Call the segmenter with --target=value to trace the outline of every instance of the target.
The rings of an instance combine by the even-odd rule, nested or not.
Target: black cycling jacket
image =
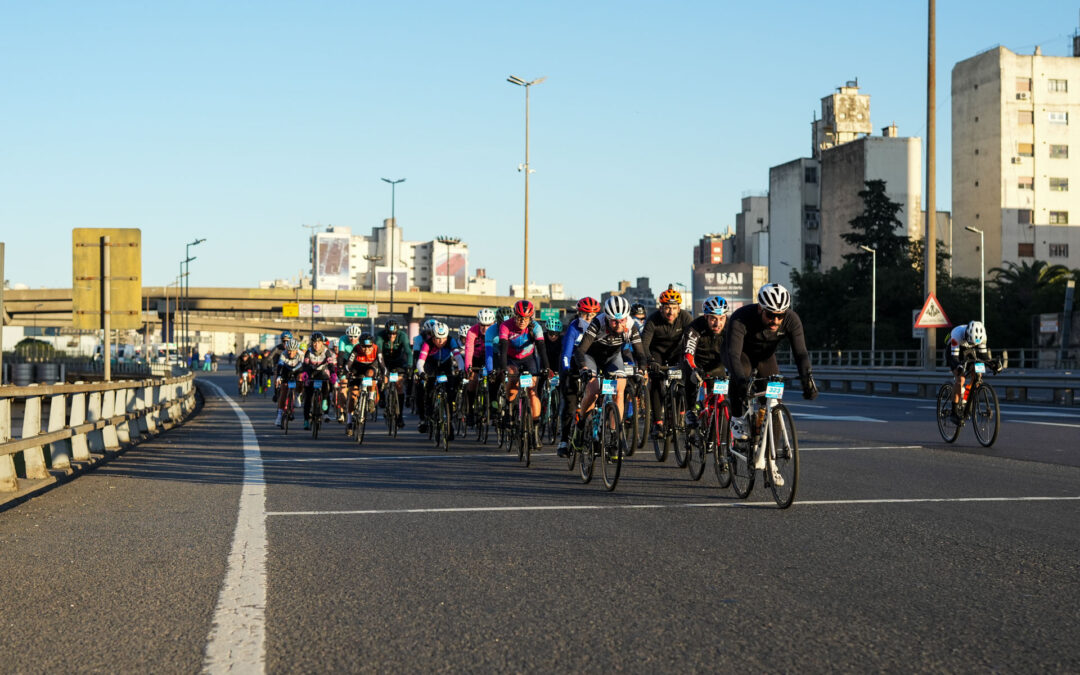
[[[741,307],[732,314],[724,331],[724,363],[733,377],[744,380],[751,376],[742,362],[743,354],[747,357],[751,366],[774,357],[780,340],[786,338],[789,342],[801,378],[806,379],[811,374],[811,361],[806,348],[803,328],[800,318],[792,309],[788,311],[778,330],[774,331],[767,330],[759,312],[759,305],[755,303]]]
[[[607,330],[606,324],[607,320],[605,315],[601,313],[595,317],[586,330],[580,343],[575,347],[573,355],[574,363],[577,369],[584,367],[584,355],[587,353],[599,363],[605,362],[628,345],[632,350],[635,363],[640,364],[647,364],[647,359],[642,348],[641,337],[636,324],[630,321],[629,330],[623,333],[614,333]]]
[[[692,316],[687,310],[680,310],[673,323],[668,323],[661,312],[657,310],[650,315],[644,325],[641,335],[643,349],[648,356],[651,364],[666,365],[673,365],[678,364],[684,353],[684,337],[686,330],[694,320]]]

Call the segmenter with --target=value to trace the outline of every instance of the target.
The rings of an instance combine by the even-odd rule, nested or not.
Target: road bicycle
[[[524,461],[527,468],[531,463],[531,455],[536,446],[536,436],[535,421],[532,416],[531,399],[527,391],[535,386],[535,378],[531,373],[521,372],[518,377],[518,392],[514,401],[510,403],[511,419],[509,445],[511,449],[516,447],[519,461]]]
[[[780,508],[788,508],[793,502],[798,488],[799,470],[799,457],[796,430],[790,412],[781,402],[784,392],[784,378],[780,374],[765,379],[752,377],[747,385],[748,411],[747,417],[753,429],[749,440],[735,440],[730,424],[721,438],[721,450],[730,472],[730,484],[739,499],[746,499],[753,489],[756,471],[762,472],[764,482],[771,490],[774,500]],[[765,382],[764,391],[753,392],[758,382]]]
[[[676,454],[680,467],[686,466],[685,455],[680,452],[680,439],[684,437],[685,419],[685,389],[682,381],[683,375],[682,369],[676,365],[663,371],[664,375],[663,391],[661,397],[662,408],[659,417],[663,422],[661,430],[653,440],[654,451],[657,461],[664,462],[667,458],[672,448],[676,448]]]
[[[540,437],[553,444],[559,439],[561,414],[562,398],[559,388],[559,374],[544,379],[538,392],[541,403],[541,416],[539,421]]]
[[[727,488],[731,482],[731,475],[721,449],[721,440],[729,434],[730,416],[729,406],[726,399],[729,387],[728,378],[712,378],[704,381],[702,385],[705,395],[702,407],[698,413],[696,426],[686,431],[685,442],[688,448],[687,466],[692,480],[697,481],[702,477],[709,455],[713,455],[715,473],[721,488]]]
[[[436,448],[441,448],[445,451],[449,451],[449,443],[453,435],[453,422],[451,416],[451,406],[449,398],[449,391],[448,376],[444,374],[438,374],[435,378],[435,386],[432,397],[432,406],[429,412],[429,428]]]
[[[497,411],[493,422],[496,430],[497,438],[497,447],[505,447],[507,453],[511,451],[510,443],[511,417],[510,404],[509,399],[508,384],[504,376],[502,384],[499,387],[497,398]]]
[[[400,402],[398,396],[398,389],[401,376],[398,372],[389,372],[387,382],[383,388],[383,401],[385,401],[384,417],[387,426],[388,436],[396,437],[398,432],[397,419],[399,415],[398,407]]]
[[[322,423],[324,415],[323,407],[325,394],[324,387],[324,383],[329,381],[315,378],[312,381],[313,390],[310,411],[310,424],[313,439],[317,439]]]
[[[365,375],[361,379],[360,390],[352,412],[353,432],[357,444],[362,444],[365,436],[367,422],[376,420],[375,384],[373,377]]]
[[[575,443],[580,457],[580,471],[583,482],[588,483],[592,478],[594,462],[599,459],[604,486],[609,491],[613,491],[617,485],[626,448],[622,418],[616,405],[617,380],[625,377],[621,375],[609,374],[602,377],[600,389],[601,398],[587,415],[584,427],[584,437]],[[575,427],[575,435],[580,431]]]
[[[242,402],[245,402],[251,390],[251,379],[252,375],[250,370],[246,370],[242,372],[241,381],[239,387],[239,391]]]
[[[455,429],[455,437],[466,438],[468,431],[468,415],[469,411],[467,385],[468,387],[468,378],[462,377],[454,396],[454,403],[452,407],[452,419]]]
[[[475,395],[473,400],[472,413],[477,434],[475,439],[485,445],[488,440],[490,427],[489,380],[487,371],[485,367],[479,371]]]
[[[939,431],[945,441],[951,443],[955,442],[966,420],[970,418],[976,438],[983,447],[990,447],[997,440],[1000,424],[1000,407],[998,397],[993,387],[983,379],[988,369],[995,374],[1006,368],[1008,360],[1007,352],[1003,352],[999,360],[991,359],[984,362],[969,358],[964,362],[964,387],[959,404],[953,404],[954,383],[950,381],[942,385],[938,392],[936,410]],[[953,419],[952,414],[955,406],[958,421]]]
[[[282,427],[284,432],[287,436],[290,423],[293,418],[293,414],[295,407],[296,379],[290,379],[287,384],[284,391],[278,395],[286,396],[282,406]]]
[[[626,426],[627,446],[627,456],[632,456],[636,448],[642,448],[648,439],[650,422],[648,384],[637,376],[627,379],[624,391],[624,422]]]

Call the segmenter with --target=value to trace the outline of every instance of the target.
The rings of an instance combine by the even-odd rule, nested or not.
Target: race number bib
[[[314,380],[313,381],[313,385],[314,389],[321,389],[323,381],[318,379]]]
[[[448,379],[447,375],[443,374],[441,374],[436,377],[436,382],[439,383],[445,383],[449,380]]]
[[[604,379],[602,382],[601,393],[604,395],[615,395],[617,391],[616,381],[611,379]]]
[[[295,389],[296,387],[296,381],[291,379],[288,383],[288,388],[291,389]]]
[[[767,385],[765,394],[767,399],[782,399],[784,391],[784,382],[771,382]]]
[[[391,373],[389,376],[389,381],[392,382],[397,382],[399,379],[399,374],[397,373]]]
[[[362,386],[366,388],[370,388],[372,385],[372,378],[370,377],[364,377],[362,380]]]
[[[974,372],[978,374],[983,374],[986,372],[985,363],[981,362],[975,362],[974,367]]]
[[[534,383],[532,374],[528,373],[522,373],[519,379],[520,386],[524,388],[529,388],[533,387]]]
[[[722,380],[715,380],[712,385],[712,393],[716,395],[727,395],[729,388],[729,382],[726,378]]]
[[[681,380],[683,374],[681,369],[676,368],[668,369],[667,375],[668,379],[674,381]]]

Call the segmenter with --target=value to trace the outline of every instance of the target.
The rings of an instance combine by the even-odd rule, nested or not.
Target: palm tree
[[[1005,267],[994,267],[990,271],[994,278],[992,283],[1002,290],[1011,289],[1023,295],[1023,291],[1027,290],[1034,294],[1037,290],[1060,283],[1064,283],[1073,273],[1066,267],[1060,264],[1051,265],[1040,259],[1032,263],[1024,262],[1018,264],[1011,261],[1005,262]]]

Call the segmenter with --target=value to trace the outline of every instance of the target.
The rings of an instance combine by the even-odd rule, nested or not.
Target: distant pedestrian
[[[212,355],[210,351],[204,354],[203,370],[209,372],[211,369],[211,357]]]
[[[213,352],[211,362],[211,371],[218,371],[218,355]]]

